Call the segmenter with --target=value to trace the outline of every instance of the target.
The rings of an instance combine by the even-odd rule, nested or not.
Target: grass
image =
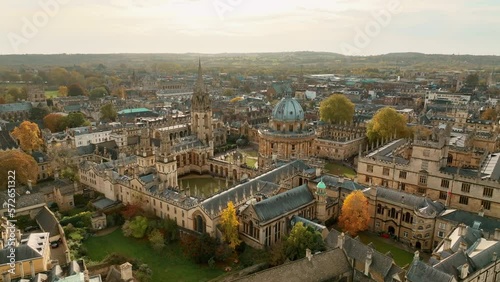
[[[338,163],[328,163],[325,165],[325,169],[331,174],[339,176],[344,176],[352,179],[356,177],[356,172],[351,168]]]
[[[45,91],[45,94],[46,98],[53,98],[58,97],[59,93],[57,90],[55,91]]]
[[[208,267],[195,264],[183,255],[181,250],[179,244],[175,243],[167,246],[161,253],[154,252],[147,242],[148,241],[124,237],[120,228],[107,235],[99,237],[92,237],[83,243],[88,250],[89,258],[94,261],[100,261],[105,258],[108,254],[115,252],[127,256],[137,258],[150,267],[153,272],[151,281],[159,282],[168,281],[207,281],[221,275],[223,271],[217,268],[212,269]]]
[[[215,191],[218,191],[220,187],[225,188],[226,183],[224,179],[213,177],[209,175],[204,175],[202,176],[196,175],[196,177],[192,177],[188,174],[187,176],[179,179],[179,183],[184,189],[189,185],[192,196],[194,193],[194,187],[196,186],[199,191],[200,189],[206,193],[210,192],[212,188],[215,188]],[[229,184],[231,187],[232,183],[230,180]]]
[[[358,235],[363,243],[367,244],[371,242],[376,250],[384,254],[390,251],[394,260],[396,264],[402,267],[412,262],[413,258],[413,254],[404,250],[398,248],[391,244],[393,240],[380,237],[375,234],[367,232],[363,232],[358,234]]]

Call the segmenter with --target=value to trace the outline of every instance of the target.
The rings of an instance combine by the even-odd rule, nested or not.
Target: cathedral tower
[[[201,67],[201,60],[199,64],[197,81],[194,89],[191,104],[191,130],[197,137],[200,140],[206,145],[210,145],[210,147],[213,147],[213,140],[212,117],[212,109],[211,100],[208,92],[204,84],[203,79]]]

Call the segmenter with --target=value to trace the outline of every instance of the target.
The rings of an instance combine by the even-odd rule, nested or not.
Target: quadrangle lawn
[[[58,97],[59,93],[57,90],[55,91],[45,91],[45,94],[46,98],[53,98]]]
[[[330,173],[334,175],[340,176],[344,176],[352,179],[356,177],[356,172],[352,169],[349,167],[342,165],[338,163],[326,163],[325,165],[325,169]]]
[[[92,237],[85,241],[84,244],[88,251],[89,257],[92,261],[101,261],[109,254],[114,252],[139,259],[150,267],[153,272],[152,281],[158,282],[175,281],[207,281],[221,275],[223,271],[217,268],[212,269],[206,266],[201,266],[194,263],[184,256],[178,243],[167,245],[161,253],[154,252],[146,240],[140,240],[124,237],[121,229],[118,229],[108,235],[97,237]]]
[[[373,243],[373,247],[378,251],[384,254],[390,251],[395,262],[398,266],[402,267],[412,262],[413,258],[413,254],[404,250],[398,248],[391,244],[391,239],[388,239],[380,237],[375,234],[367,232],[363,232],[358,234],[360,238],[363,243],[367,244],[371,242]]]

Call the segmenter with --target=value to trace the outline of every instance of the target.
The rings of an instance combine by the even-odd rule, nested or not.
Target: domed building
[[[310,150],[316,136],[313,128],[309,127],[304,117],[304,111],[299,102],[294,98],[286,96],[274,108],[272,112],[272,116],[268,126],[259,129],[259,167],[263,168],[278,160],[284,161],[288,161],[296,159],[307,159],[311,154]]]

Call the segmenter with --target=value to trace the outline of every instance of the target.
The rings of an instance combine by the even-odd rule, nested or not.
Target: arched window
[[[378,204],[377,207],[377,213],[379,214],[383,214],[383,210],[381,204]]]

